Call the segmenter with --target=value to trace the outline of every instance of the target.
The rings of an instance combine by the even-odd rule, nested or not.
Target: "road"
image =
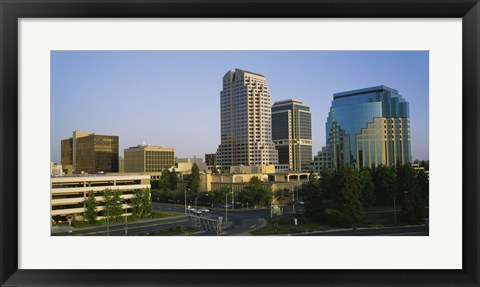
[[[237,209],[233,212],[229,207],[227,214],[227,222],[222,230],[224,235],[232,236],[235,235],[248,235],[248,232],[261,227],[264,223],[264,218],[270,216],[270,210],[265,208],[259,209]],[[154,208],[156,211],[173,212],[184,212],[184,205],[179,205],[158,203],[154,203]],[[204,217],[217,219],[219,217],[225,218],[226,216],[224,208],[215,208],[207,207],[211,211],[202,215]],[[192,235],[197,236],[210,236],[214,235],[213,233],[205,232],[193,233]]]
[[[167,218],[151,220],[143,222],[136,222],[128,223],[128,235],[144,235],[155,232],[164,231],[179,225],[186,227],[190,225],[189,219],[184,215],[185,210],[183,205],[159,203],[153,203],[153,207],[154,211],[175,213],[179,216]],[[240,236],[249,235],[249,232],[261,227],[265,224],[265,218],[270,217],[270,209],[266,208],[261,208],[255,209],[244,209],[228,210],[227,221],[223,226],[222,231],[222,235],[233,236]],[[298,236],[423,236],[427,235],[425,226],[404,226],[402,227],[372,228],[367,229],[361,228],[354,231],[350,229],[333,230],[322,232],[313,232],[291,235]],[[95,236],[103,236],[107,235],[107,227],[103,225],[98,227],[79,229],[72,228],[68,231],[52,233],[52,236],[72,235]],[[109,236],[125,236],[125,223],[110,224]],[[202,214],[202,217],[217,219],[221,217],[225,219],[225,208],[209,208],[210,212]],[[216,236],[211,232],[200,231],[190,234],[194,236]],[[284,214],[293,214],[291,207],[284,207]]]
[[[128,235],[134,235],[143,234],[167,230],[172,227],[179,225],[188,226],[190,221],[182,215],[176,217],[153,220],[151,220],[144,222],[134,222],[128,223]],[[52,236],[74,235],[91,236],[103,236],[107,235],[107,226],[105,225],[92,228],[77,229],[73,229],[69,231],[62,232],[52,233]],[[123,223],[119,224],[118,223],[110,225],[109,229],[109,236],[125,236],[125,224]]]
[[[426,236],[427,234],[425,226],[402,226],[398,227],[372,228],[359,228],[354,231],[351,229],[334,230],[319,232],[311,232],[299,234],[292,234],[292,236]]]

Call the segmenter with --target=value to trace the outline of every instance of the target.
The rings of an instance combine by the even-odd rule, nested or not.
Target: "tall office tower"
[[[334,99],[326,123],[326,131],[327,145],[331,154],[332,166],[337,167],[349,164],[353,164],[358,168],[382,165],[390,166],[398,163],[405,164],[411,162],[411,150],[409,105],[397,91],[384,85],[334,94]]]
[[[223,169],[227,169],[231,166],[242,165],[276,165],[278,161],[278,155],[272,140],[271,121],[271,96],[267,84],[266,78],[262,75],[238,69],[227,71],[223,79],[223,89],[220,94],[221,110],[221,143],[217,151],[217,162]]]
[[[119,152],[119,137],[115,136],[103,135],[86,132],[74,131],[72,138],[66,139],[61,141],[61,148],[62,164],[73,165],[73,173],[96,173],[100,171],[105,172],[118,172],[119,168],[118,160]]]
[[[68,138],[68,139],[61,140],[61,165],[73,165],[73,140],[72,138]]]
[[[272,108],[272,138],[278,153],[278,165],[288,164],[290,170],[298,171],[303,170],[307,170],[312,160],[312,140],[311,117],[310,107],[297,100],[291,99],[275,102]]]
[[[175,164],[174,148],[165,148],[157,146],[143,144],[133,147],[124,150],[124,172],[162,172],[166,168],[171,169]]]

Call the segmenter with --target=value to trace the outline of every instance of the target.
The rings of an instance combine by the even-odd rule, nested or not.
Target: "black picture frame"
[[[226,0],[145,0],[141,1],[129,0],[118,1],[66,0],[0,0],[1,30],[0,85],[1,89],[0,102],[1,113],[0,128],[0,213],[0,280],[1,286],[201,286],[402,286],[479,286],[479,246],[480,238],[478,182],[479,174],[479,80],[479,50],[480,6],[477,0],[321,0],[260,0],[256,1]],[[462,182],[463,220],[462,270],[20,270],[18,266],[18,154],[18,18],[92,18],[149,17],[302,17],[329,17],[348,18],[353,17],[400,18],[462,18],[463,72],[462,120],[463,124]],[[451,150],[449,156],[456,156]]]

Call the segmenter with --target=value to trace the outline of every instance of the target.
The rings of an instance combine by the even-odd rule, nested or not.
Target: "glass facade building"
[[[308,169],[312,158],[312,139],[311,116],[310,107],[297,100],[290,99],[288,100],[275,102],[272,108],[272,139],[278,152],[278,163],[281,165],[288,165],[290,170],[300,171]]]
[[[83,172],[87,173],[108,172],[119,172],[119,137],[117,136],[104,135],[90,134],[90,135],[76,139],[76,168],[75,172],[79,173]]]
[[[272,140],[271,119],[271,95],[268,87],[266,78],[262,75],[238,69],[227,71],[223,78],[223,89],[220,93],[221,121],[221,143],[217,150],[216,157],[217,165],[221,166],[223,169],[227,169],[231,166],[244,165],[273,165],[277,164],[278,158],[277,152]]]
[[[383,165],[389,166],[398,163],[404,164],[411,162],[411,149],[409,105],[396,90],[382,85],[374,87],[333,94],[334,98],[327,118],[326,127],[327,148],[329,152],[333,167],[338,167],[344,165],[353,165],[359,168]]]
[[[84,131],[74,131],[72,138],[66,139],[61,141],[61,162],[64,166],[72,166],[72,173],[96,173],[101,171],[104,172],[119,172],[119,136],[114,136],[97,134]]]

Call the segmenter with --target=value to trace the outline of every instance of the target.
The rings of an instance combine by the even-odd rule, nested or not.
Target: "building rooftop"
[[[380,91],[388,91],[396,93],[398,93],[398,91],[396,90],[383,85],[381,85],[377,86],[354,90],[343,92],[338,93],[334,93],[334,99],[345,97],[354,96],[356,95],[368,93]]]
[[[273,106],[277,105],[290,104],[294,103],[296,104],[303,105],[307,106],[301,101],[296,99],[286,99],[288,100],[283,100],[274,102]]]
[[[245,73],[251,74],[263,77],[264,77],[266,76],[256,73],[241,69],[236,68],[235,71],[235,72],[240,71],[244,72]]]

